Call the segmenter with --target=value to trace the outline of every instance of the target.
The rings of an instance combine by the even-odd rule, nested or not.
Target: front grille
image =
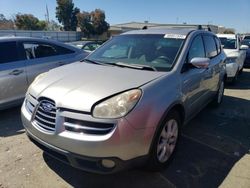
[[[114,129],[115,125],[111,123],[103,123],[86,121],[73,119],[71,118],[65,118],[64,127],[65,125],[65,130],[72,132],[79,133],[89,134],[102,135],[108,134],[110,132]]]
[[[55,102],[49,99],[45,98],[41,98],[39,101],[39,103],[37,109],[35,113],[33,122],[39,127],[47,131],[51,131],[51,132],[55,131],[56,109],[56,107]]]

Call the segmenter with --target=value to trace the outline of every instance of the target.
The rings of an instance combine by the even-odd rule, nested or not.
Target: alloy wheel
[[[157,146],[157,158],[160,163],[164,163],[165,162],[169,159],[175,148],[177,142],[178,136],[178,123],[175,119],[171,119],[167,121],[164,126],[159,137],[158,143]]]

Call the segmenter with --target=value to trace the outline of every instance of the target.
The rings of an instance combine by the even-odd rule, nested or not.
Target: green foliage
[[[226,31],[222,32],[225,34],[235,34],[235,30],[233,29],[228,28],[224,30]]]
[[[56,15],[57,18],[60,24],[61,22],[64,27],[64,30],[67,31],[75,31],[77,26],[77,19],[76,15],[81,11],[77,8],[74,8],[74,2],[73,4],[72,0],[57,0]]]
[[[21,13],[17,14],[15,19],[15,23],[18,29],[27,30],[42,30],[46,29],[47,25],[48,24],[44,21],[41,21],[37,18],[31,14],[19,14]]]
[[[91,34],[94,35],[100,35],[107,31],[109,29],[109,25],[105,20],[105,12],[99,9],[95,9],[97,10],[93,11],[90,13],[84,11],[81,13],[80,13],[77,15],[78,25],[81,29],[82,33],[83,31],[88,38]]]
[[[62,26],[58,24],[58,23],[53,20],[52,19],[49,23],[49,30],[55,31],[59,31],[62,30]]]
[[[84,33],[88,38],[93,32],[93,27],[91,21],[91,17],[90,13],[86,12],[83,11],[82,13],[78,13],[77,15],[78,25],[80,28],[83,33],[84,31]]]
[[[92,11],[91,14],[91,19],[93,27],[94,34],[99,35],[103,34],[105,32],[109,29],[109,25],[105,20],[105,15],[104,11],[103,11],[100,9],[95,9],[95,11]]]
[[[8,19],[7,20],[3,14],[0,14],[0,29],[14,29],[14,22],[12,20]]]

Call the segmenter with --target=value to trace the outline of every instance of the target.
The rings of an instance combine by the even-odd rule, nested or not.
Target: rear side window
[[[206,53],[206,57],[211,58],[217,56],[217,50],[214,38],[211,36],[203,36],[204,41],[205,45]]]
[[[219,53],[220,55],[221,49],[221,44],[218,38],[216,37],[214,37],[216,45],[218,55]]]
[[[41,58],[44,57],[55,56],[57,53],[55,48],[54,47],[47,44],[35,43],[24,43],[24,47],[27,59]]]
[[[189,50],[188,57],[188,62],[190,62],[192,58],[199,57],[205,57],[205,54],[203,41],[201,36],[200,35],[196,37],[193,41],[191,46]]]
[[[57,51],[57,55],[62,55],[75,53],[76,52],[67,48],[55,45],[55,47]]]
[[[20,60],[18,54],[16,42],[4,42],[0,43],[0,63],[5,63],[12,62]]]
[[[24,43],[23,45],[24,47],[27,59],[41,58],[46,57],[54,56],[58,55],[62,55],[72,53],[74,53],[74,51],[68,49],[60,46],[43,43]]]

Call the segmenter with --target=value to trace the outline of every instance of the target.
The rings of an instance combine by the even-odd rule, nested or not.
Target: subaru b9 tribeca
[[[58,159],[75,167],[88,171],[102,173],[112,173],[131,166],[146,162],[151,169],[158,170],[165,166],[173,155],[179,136],[180,128],[210,102],[219,105],[222,100],[224,90],[225,70],[224,62],[226,57],[220,46],[220,42],[214,34],[208,31],[192,29],[148,29],[146,30],[131,31],[113,38],[87,57],[84,61],[54,69],[37,77],[27,91],[26,97],[22,107],[22,121],[28,136],[34,143],[46,152]]]

